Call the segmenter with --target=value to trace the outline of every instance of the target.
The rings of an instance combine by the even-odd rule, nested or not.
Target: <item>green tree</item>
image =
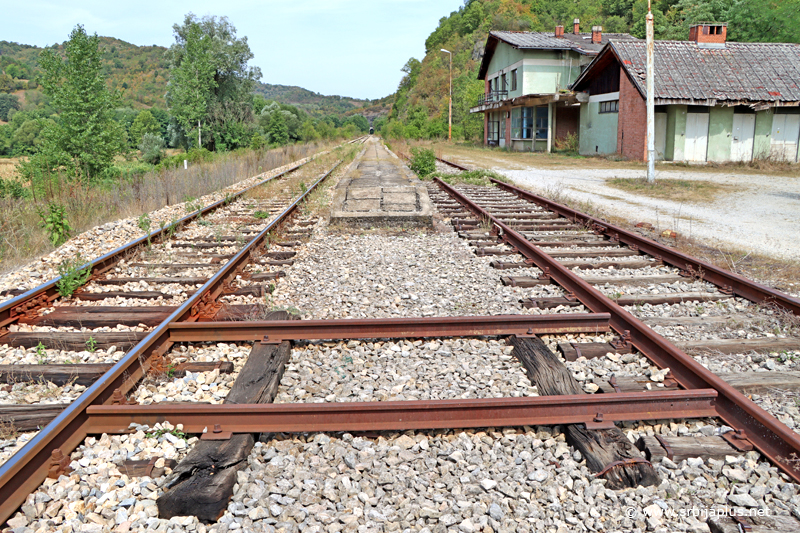
[[[8,113],[12,109],[16,110],[20,110],[20,105],[18,97],[14,95],[8,94],[4,94],[0,93],[0,120],[7,122],[9,120]]]
[[[289,136],[287,127],[282,113],[278,112],[273,114],[270,121],[268,133],[270,142],[280,145],[288,144]]]
[[[49,161],[48,166],[57,161],[60,166],[64,166],[78,179],[91,181],[111,166],[114,157],[122,151],[123,130],[113,119],[113,111],[119,101],[119,94],[108,89],[102,70],[98,35],[89,36],[80,24],[71,32],[69,40],[65,44],[63,58],[50,48],[40,54],[39,63],[42,70],[42,87],[59,115],[58,121],[50,125],[42,132],[43,141],[39,151],[48,153],[39,162]]]
[[[161,136],[161,129],[160,125],[151,112],[147,110],[144,110],[139,113],[131,126],[129,137],[134,146],[138,146],[142,141],[143,136],[146,134],[155,134]]]
[[[171,63],[171,74],[166,100],[171,112],[185,132],[196,131],[207,118],[213,93],[217,86],[215,78],[215,67],[211,49],[212,47],[211,36],[205,34],[192,14],[186,16],[183,26],[173,25],[176,42],[168,52]],[[202,134],[198,131],[200,140]]]
[[[183,25],[173,25],[176,42],[168,51],[172,72],[167,99],[171,111],[186,131],[197,127],[197,123],[206,124],[208,130],[203,143],[214,150],[217,142],[232,147],[231,139],[235,137],[243,142],[248,141],[247,136],[231,135],[233,131],[239,132],[242,126],[232,126],[232,122],[241,125],[253,122],[252,93],[256,82],[261,76],[260,68],[247,66],[248,61],[253,58],[246,37],[237,38],[235,27],[224,17],[207,16],[200,19],[190,12],[185,18]]]
[[[301,128],[301,138],[303,142],[310,142],[319,139],[320,136],[311,120],[306,120],[303,124]]]

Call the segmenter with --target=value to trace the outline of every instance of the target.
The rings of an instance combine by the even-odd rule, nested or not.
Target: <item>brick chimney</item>
[[[580,20],[577,18],[575,18],[573,24],[573,34],[577,36],[580,32]]]
[[[600,44],[602,39],[602,27],[600,26],[593,26],[592,29],[592,33],[591,42],[594,44]]]
[[[727,23],[700,23],[690,27],[689,40],[695,42],[700,46],[709,45],[713,47],[725,45],[727,33]]]
[[[562,25],[557,25],[555,28],[555,37],[558,38],[563,38],[564,34],[564,26]]]

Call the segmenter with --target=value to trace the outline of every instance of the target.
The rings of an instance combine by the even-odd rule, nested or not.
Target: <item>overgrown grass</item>
[[[47,197],[35,199],[0,198],[0,273],[8,272],[53,249],[38,213],[50,203],[62,204],[74,235],[98,225],[123,218],[133,217],[180,202],[187,197],[198,198],[246,179],[311,155],[325,147],[315,144],[293,145],[267,151],[242,151],[216,156],[213,161],[191,165],[186,171],[180,166],[176,168],[164,168],[130,176],[120,176],[113,184],[105,183],[89,188],[72,183],[56,182],[49,184]]]
[[[713,201],[719,195],[730,191],[731,187],[709,181],[703,180],[661,179],[649,184],[645,178],[613,178],[606,181],[606,185],[628,192],[656,198],[665,199],[681,202],[699,203]]]
[[[449,173],[438,171],[430,174],[423,179],[430,180],[437,177],[446,183],[453,185],[465,185],[488,186],[492,186],[491,178],[506,183],[513,183],[509,179],[495,172],[488,170],[479,169],[479,170],[464,171],[456,173]]]

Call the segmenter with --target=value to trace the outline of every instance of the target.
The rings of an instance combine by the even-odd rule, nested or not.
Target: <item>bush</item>
[[[250,148],[254,150],[260,150],[265,147],[267,143],[265,138],[261,134],[256,133],[256,134],[252,136],[250,143]]]
[[[26,198],[30,195],[30,191],[23,186],[20,182],[12,179],[5,180],[0,177],[0,198],[4,198],[19,199]]]
[[[579,139],[577,133],[569,133],[564,139],[556,138],[554,141],[554,147],[556,151],[561,152],[572,152],[577,153],[579,149]]]
[[[412,148],[412,155],[409,168],[422,178],[436,171],[436,157],[434,151],[431,149],[419,148]]]
[[[41,226],[47,231],[49,240],[54,246],[58,247],[69,239],[72,230],[66,218],[66,206],[54,203],[47,204],[47,211],[39,210],[39,215],[42,220]]]
[[[151,133],[145,133],[142,138],[139,148],[142,153],[142,159],[147,163],[155,165],[159,163],[164,156],[164,151],[165,144],[163,138],[159,135]]]

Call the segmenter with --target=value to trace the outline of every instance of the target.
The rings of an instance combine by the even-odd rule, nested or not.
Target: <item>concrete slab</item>
[[[392,204],[411,204],[416,205],[417,200],[415,192],[409,193],[396,194],[392,193],[386,193],[384,189],[383,198],[383,203],[391,205]]]
[[[376,137],[371,137],[367,142],[358,162],[351,166],[351,172],[342,179],[334,190],[332,208],[331,223],[357,227],[405,226],[432,227],[433,208],[425,186],[396,156],[385,148]]]
[[[357,188],[350,187],[347,191],[347,200],[354,199],[356,200],[361,199],[382,199],[382,191],[381,187],[377,187]]]
[[[378,211],[381,207],[381,199],[365,199],[363,200],[347,200],[344,207],[344,211],[354,212]]]

